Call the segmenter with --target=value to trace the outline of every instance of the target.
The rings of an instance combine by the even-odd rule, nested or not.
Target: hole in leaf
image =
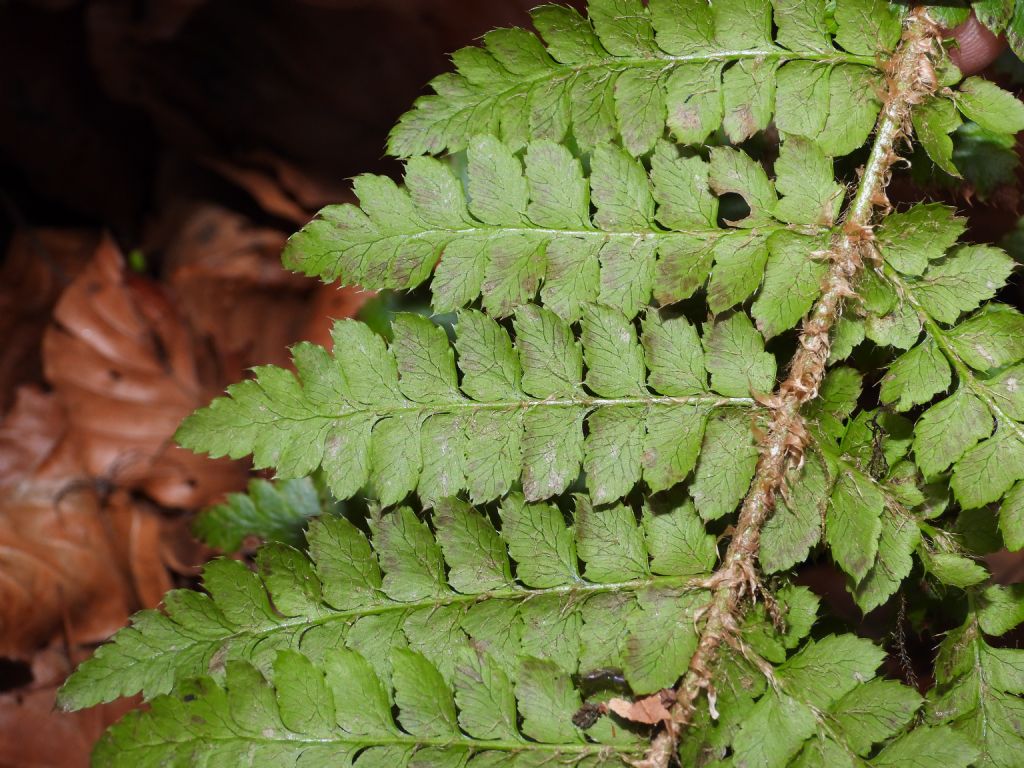
[[[719,197],[718,226],[723,227],[728,226],[727,222],[732,221],[739,221],[750,215],[750,208],[746,201],[741,195],[732,192],[728,192],[723,194]]]

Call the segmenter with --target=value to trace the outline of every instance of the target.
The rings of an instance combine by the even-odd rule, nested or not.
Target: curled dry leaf
[[[52,397],[30,390],[21,390],[14,407],[0,426],[0,657],[25,658],[60,630],[71,644],[98,642],[122,625],[134,607],[131,592],[112,550],[110,537],[101,512],[101,497],[79,463],[74,447],[65,439],[66,425],[61,409]]]
[[[141,490],[165,507],[194,507],[244,483],[242,468],[227,462],[213,462],[177,448],[171,439],[182,418],[207,400],[216,387],[204,386],[197,371],[195,349],[188,327],[157,283],[127,271],[119,250],[109,238],[103,238],[91,262],[62,295],[54,314],[54,322],[45,333],[43,351],[45,375],[67,412],[70,439],[78,449],[87,475],[124,487]]]
[[[162,540],[165,530],[165,519],[153,505],[133,497],[125,489],[118,488],[113,491],[105,501],[103,512],[115,544],[115,553],[120,567],[134,590],[136,604],[148,607],[158,605],[164,594],[174,586],[164,555]],[[200,562],[198,555],[192,562]]]
[[[77,662],[82,660],[77,653],[70,658],[65,648],[55,645],[36,654],[31,663],[23,668],[31,677],[31,682],[18,690],[0,694],[0,766],[7,768],[82,768],[88,764],[88,755],[102,731],[138,704],[138,697],[129,698],[75,713],[65,713],[55,708],[56,691]]]
[[[205,164],[246,191],[268,213],[297,225],[302,226],[321,208],[328,204],[339,202],[352,195],[347,188],[320,180],[285,160],[269,153],[258,152],[241,158],[234,163],[217,158],[206,158]]]
[[[17,231],[13,234],[0,270],[0,337],[5,340],[0,350],[0,414],[13,402],[15,388],[21,384],[38,383],[42,378],[40,342],[54,304],[65,286],[89,260],[99,240],[98,233],[86,230],[35,229]]]
[[[242,377],[251,365],[267,363],[287,364],[287,347],[303,337],[320,342],[326,339],[329,326],[328,317],[348,317],[356,313],[368,294],[353,289],[319,285],[283,269],[279,260],[286,236],[278,230],[254,226],[247,218],[213,205],[196,205],[171,212],[151,238],[156,243],[163,242],[165,276],[182,314],[188,318],[198,336],[215,354],[205,363],[216,368],[208,377],[217,379],[219,386]]]
[[[610,699],[605,705],[607,709],[622,718],[632,722],[649,725],[654,725],[672,720],[669,708],[674,701],[674,692],[670,690],[662,690],[644,698],[634,701],[617,698]]]

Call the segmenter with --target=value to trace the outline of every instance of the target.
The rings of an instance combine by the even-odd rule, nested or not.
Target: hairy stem
[[[672,720],[656,735],[644,760],[636,764],[640,768],[665,768],[676,752],[680,728],[691,721],[699,696],[706,690],[714,713],[713,669],[722,643],[741,648],[739,628],[748,599],[755,600],[758,587],[756,565],[762,528],[769,517],[789,469],[800,466],[809,437],[800,412],[803,405],[818,396],[830,351],[830,332],[841,315],[846,298],[854,295],[854,283],[871,248],[873,221],[876,209],[889,210],[885,192],[892,164],[897,160],[896,144],[908,131],[911,109],[937,88],[931,61],[938,49],[939,32],[920,8],[909,14],[901,42],[887,68],[889,90],[877,122],[872,149],[854,196],[845,213],[842,227],[834,234],[828,254],[829,267],[820,296],[802,326],[797,349],[785,379],[765,404],[771,408],[771,417],[759,445],[759,459],[753,481],[742,504],[734,532],[722,563],[706,584],[714,592],[688,670],[676,690],[676,701],[671,710]]]

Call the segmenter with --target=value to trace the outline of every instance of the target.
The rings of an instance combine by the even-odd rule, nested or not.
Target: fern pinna
[[[373,175],[354,180],[360,205],[330,206],[288,242],[284,263],[311,276],[381,290],[429,285],[436,312],[457,312],[453,332],[418,314],[397,314],[389,342],[355,320],[336,323],[331,351],[305,343],[293,348],[294,370],[265,366],[182,424],[178,440],[192,450],[243,458],[278,475],[203,516],[196,530],[227,550],[252,533],[267,539],[252,568],[232,559],[209,564],[202,592],[171,591],[161,611],[142,612],[66,682],[60,704],[74,709],[141,692],[151,705],[114,726],[95,751],[96,765],[507,766],[1017,766],[1024,751],[1024,653],[999,640],[1024,620],[1022,590],[990,583],[981,555],[1024,545],[1024,315],[995,299],[1015,264],[995,246],[963,243],[964,221],[939,203],[891,207],[885,191],[901,153],[916,142],[938,173],[958,175],[954,146],[965,119],[1004,142],[1024,127],[1024,106],[987,80],[962,77],[947,57],[942,28],[966,19],[966,9],[891,6],[882,0],[591,0],[587,15],[553,5],[532,12],[538,33],[501,29],[454,55],[456,73],[441,76],[391,132],[389,151],[406,160],[404,185]],[[795,581],[795,567],[830,557],[861,612],[910,600],[916,620],[944,633],[927,686],[900,683],[883,650]],[[1019,48],[1024,15],[1011,0],[974,3],[977,18]],[[337,504],[363,499],[367,515]]]

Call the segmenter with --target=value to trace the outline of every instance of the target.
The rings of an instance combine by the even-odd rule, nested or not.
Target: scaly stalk
[[[672,720],[655,736],[645,758],[637,763],[637,768],[666,768],[676,752],[681,728],[691,722],[698,698],[706,691],[714,714],[713,673],[721,643],[740,649],[739,629],[746,608],[755,598],[759,588],[756,568],[761,532],[772,512],[788,470],[801,465],[808,436],[800,411],[803,405],[817,397],[830,353],[830,332],[841,315],[847,298],[855,295],[853,288],[867,258],[873,257],[873,229],[876,210],[889,211],[885,190],[893,163],[899,159],[895,144],[909,134],[910,112],[937,88],[932,62],[939,50],[940,32],[921,8],[909,13],[900,44],[887,66],[887,94],[877,122],[872,149],[855,193],[834,236],[827,254],[829,269],[823,281],[822,294],[803,323],[797,349],[785,378],[775,393],[764,401],[772,413],[759,445],[759,461],[722,564],[705,584],[713,592],[688,670],[676,690],[676,700],[671,709]]]

